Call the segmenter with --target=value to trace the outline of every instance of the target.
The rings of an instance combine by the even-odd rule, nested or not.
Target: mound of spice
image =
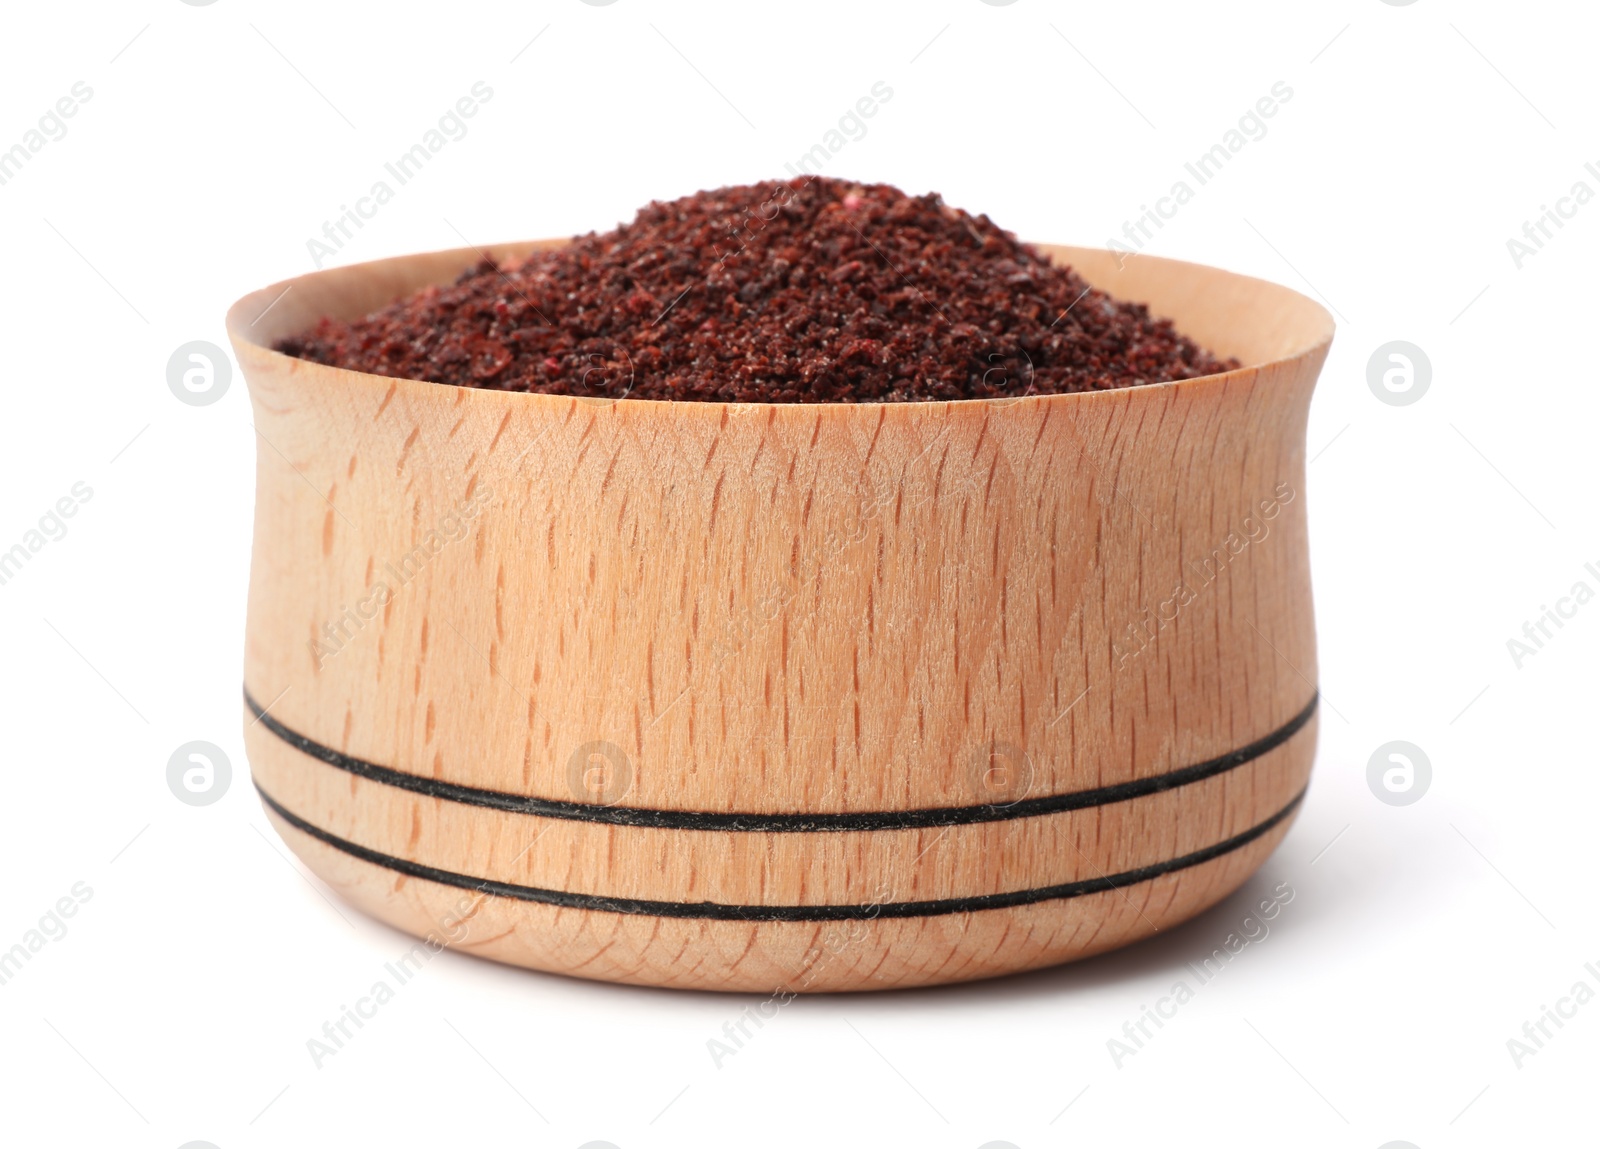
[[[474,387],[596,397],[737,402],[842,402],[956,400],[1099,390],[1196,377],[1237,367],[1207,353],[1145,307],[1108,297],[988,220],[945,205],[937,195],[910,196],[892,187],[813,177],[702,192],[670,203],[651,203],[629,224],[501,265],[486,259],[447,287],[428,288],[352,323],[323,319],[311,333],[279,342],[276,349],[304,359],[374,374]]]

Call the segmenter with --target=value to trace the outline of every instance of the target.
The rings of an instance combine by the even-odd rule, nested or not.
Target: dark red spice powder
[[[598,397],[736,402],[837,402],[955,400],[1099,390],[1195,377],[1232,369],[1237,361],[1219,361],[1139,305],[1108,297],[989,221],[945,205],[937,195],[911,197],[894,188],[820,177],[713,190],[644,208],[633,222],[503,266],[486,259],[450,286],[428,288],[353,323],[324,319],[308,335],[281,341],[276,349],[303,359],[376,374],[474,387]]]

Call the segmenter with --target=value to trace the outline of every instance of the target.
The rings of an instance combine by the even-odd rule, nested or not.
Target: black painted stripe
[[[1190,854],[1113,875],[1043,887],[968,897],[858,905],[774,905],[671,902],[578,893],[519,885],[461,874],[381,853],[339,837],[308,822],[284,808],[257,784],[256,788],[265,805],[293,827],[353,857],[414,878],[497,896],[565,908],[662,917],[767,922],[811,922],[935,916],[1006,908],[1077,897],[1124,888],[1219,858],[1256,840],[1289,817],[1305,796],[1304,788],[1281,810],[1240,834]]]
[[[265,711],[245,688],[245,704],[265,728],[287,744],[320,761],[366,779],[434,798],[529,815],[608,824],[664,829],[749,832],[830,832],[916,829],[1034,817],[1126,801],[1195,783],[1237,768],[1281,746],[1307,725],[1318,707],[1318,692],[1289,722],[1257,740],[1217,758],[1152,777],[1092,789],[998,804],[866,812],[802,813],[756,813],[667,810],[555,800],[472,787],[407,773],[354,757],[320,743],[288,727]]]

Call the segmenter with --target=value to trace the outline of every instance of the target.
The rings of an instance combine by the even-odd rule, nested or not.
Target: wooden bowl
[[[1282,839],[1305,793],[1316,737],[1316,668],[1303,484],[1306,410],[1334,328],[1323,307],[1283,287],[1195,265],[1089,249],[1045,248],[1102,289],[1149,305],[1207,348],[1248,366],[1204,379],[1104,392],[997,401],[863,405],[737,405],[595,400],[460,388],[328,369],[268,349],[326,314],[353,318],[424,285],[448,281],[481,256],[472,248],[321,271],[247,296],[227,316],[258,430],[257,498],[245,673],[245,738],[256,784],[278,832],[311,869],[360,909],[409,933],[498,961],[596,979],[700,989],[794,992],[906,987],[995,976],[1096,954],[1166,930],[1236,890]],[[504,257],[549,243],[495,248]]]

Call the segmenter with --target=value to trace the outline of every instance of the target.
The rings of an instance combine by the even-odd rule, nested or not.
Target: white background
[[[0,149],[12,145],[80,80],[94,95],[0,193],[4,406],[0,427],[0,550],[18,541],[78,481],[94,495],[0,593],[6,768],[0,815],[0,950],[15,944],[79,881],[93,897],[0,991],[0,1137],[8,1144],[242,1147],[444,1143],[557,1146],[1096,1144],[1443,1146],[1575,1143],[1591,1125],[1600,1003],[1587,1004],[1519,1069],[1506,1043],[1600,962],[1594,883],[1595,697],[1600,605],[1589,605],[1518,669],[1506,642],[1600,562],[1594,505],[1598,203],[1587,205],[1519,270],[1506,242],[1600,161],[1590,6],[1351,2],[1202,5],[711,3],[366,4],[129,2],[7,5],[0,72]],[[313,268],[306,243],[480,79],[495,95],[454,142],[331,262],[610,227],[648,200],[780,175],[880,79],[894,96],[825,172],[942,194],[1031,240],[1103,245],[1281,79],[1293,99],[1147,249],[1277,280],[1326,301],[1340,325],[1310,419],[1309,501],[1325,707],[1314,785],[1289,838],[1242,893],[1165,937],[1075,966],[964,988],[798,1000],[718,1069],[706,1049],[744,999],[583,983],[443,954],[320,1070],[305,1043],[410,943],[337,902],[277,842],[247,782],[238,701],[255,448],[241,379],[213,406],[184,406],[166,387],[167,357],[189,340],[223,343],[222,313],[239,294]],[[1278,881],[1293,885],[1293,904],[1138,1054],[1115,1065],[1106,1042],[1239,925],[1257,896]],[[217,805],[192,809],[167,790],[168,755],[195,738],[216,742],[233,759],[233,787]],[[1394,738],[1423,747],[1434,777],[1421,802],[1391,808],[1367,788],[1368,756]],[[1434,380],[1415,405],[1382,404],[1367,387],[1367,357],[1396,338],[1424,348]]]

